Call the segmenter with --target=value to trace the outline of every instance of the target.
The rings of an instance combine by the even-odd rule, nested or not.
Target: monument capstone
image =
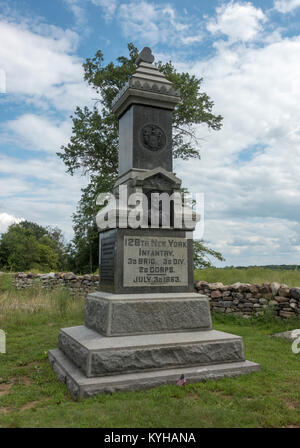
[[[49,359],[59,379],[65,383],[75,398],[89,397],[95,394],[125,389],[135,390],[165,384],[175,384],[183,374],[187,383],[253,372],[259,369],[258,364],[245,360],[243,341],[241,337],[213,330],[208,297],[194,292],[193,279],[193,244],[191,236],[191,225],[187,226],[173,205],[166,211],[158,205],[159,219],[154,226],[149,210],[155,206],[153,193],[166,193],[170,196],[180,192],[181,182],[173,172],[172,159],[172,112],[180,99],[180,94],[153,63],[154,59],[150,49],[145,47],[137,58],[137,69],[113,101],[113,111],[119,119],[119,173],[113,192],[118,199],[121,186],[126,187],[130,193],[143,194],[149,200],[144,208],[146,220],[135,228],[121,225],[121,217],[128,214],[128,209],[116,208],[116,222],[99,231],[99,268],[100,276],[99,291],[89,294],[86,299],[84,325],[61,329],[59,334],[58,349],[49,351]],[[165,213],[169,219],[169,226],[163,226]]]

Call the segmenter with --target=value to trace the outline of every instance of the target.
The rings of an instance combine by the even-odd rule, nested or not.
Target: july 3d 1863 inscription
[[[58,349],[49,351],[49,359],[59,379],[64,382],[75,398],[89,397],[95,394],[126,389],[135,390],[165,384],[175,384],[184,375],[186,383],[227,376],[233,376],[258,370],[258,364],[245,360],[243,341],[241,337],[213,330],[208,297],[195,292],[193,285],[193,249],[192,232],[198,219],[182,219],[180,203],[175,199],[180,195],[181,181],[173,172],[172,157],[172,111],[180,100],[180,94],[154,64],[154,58],[149,48],[145,47],[138,56],[136,71],[113,100],[113,111],[119,119],[119,173],[114,189],[113,201],[96,215],[99,228],[99,291],[89,294],[86,299],[84,325],[60,330]],[[138,197],[139,208],[134,208],[131,199],[125,203],[121,196],[126,189],[129,198]],[[170,198],[168,205],[164,200]]]

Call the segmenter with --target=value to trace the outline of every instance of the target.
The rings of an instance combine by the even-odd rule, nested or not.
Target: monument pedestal
[[[258,370],[259,365],[245,360],[243,342],[241,337],[211,329],[211,321],[208,297],[195,293],[115,294],[97,292],[88,295],[85,308],[85,326],[80,326],[61,329],[59,336],[59,349],[49,351],[49,359],[59,379],[66,384],[72,395],[78,399],[91,396],[101,392],[112,392],[118,390],[136,390],[163,384],[175,384],[183,373],[187,383],[248,373]]]

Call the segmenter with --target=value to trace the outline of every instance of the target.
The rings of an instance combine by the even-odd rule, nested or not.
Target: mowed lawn
[[[239,377],[186,385],[181,387],[176,385],[164,386],[137,392],[121,392],[110,395],[102,395],[79,402],[74,401],[64,385],[58,382],[47,359],[47,350],[56,347],[59,328],[82,324],[84,299],[71,299],[63,290],[51,294],[36,290],[18,293],[12,290],[3,290],[0,294],[0,327],[7,332],[7,354],[0,354],[0,427],[121,427],[125,428],[146,427],[183,427],[187,428],[200,427],[300,427],[300,355],[293,354],[289,341],[269,337],[272,333],[300,327],[299,322],[283,322],[268,318],[245,320],[228,316],[214,316],[214,328],[239,335],[244,338],[247,359],[260,363],[263,369],[259,372]]]

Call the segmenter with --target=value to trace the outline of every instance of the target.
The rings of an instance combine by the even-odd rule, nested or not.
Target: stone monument
[[[183,374],[187,383],[252,372],[260,369],[258,364],[245,360],[242,338],[212,329],[209,301],[206,296],[194,292],[193,279],[193,245],[191,235],[192,225],[187,226],[172,201],[168,211],[154,203],[158,194],[167,193],[169,197],[180,192],[181,182],[172,171],[172,111],[180,99],[180,94],[158,69],[153,64],[154,58],[150,49],[146,47],[141,52],[137,60],[138,68],[113,101],[113,111],[119,118],[119,171],[114,191],[116,199],[115,222],[108,222],[106,229],[100,229],[100,291],[88,295],[85,304],[85,325],[61,329],[59,336],[59,349],[49,351],[49,359],[59,379],[65,383],[75,398],[89,397],[95,394],[125,389],[134,390],[164,384],[175,384]],[[127,218],[131,207],[120,207],[120,187],[125,187],[130,194],[143,195],[147,200],[142,205],[144,219],[134,228],[128,226]],[[164,225],[164,217],[169,218],[169,225]],[[157,214],[151,214],[151,209],[156,208]]]

